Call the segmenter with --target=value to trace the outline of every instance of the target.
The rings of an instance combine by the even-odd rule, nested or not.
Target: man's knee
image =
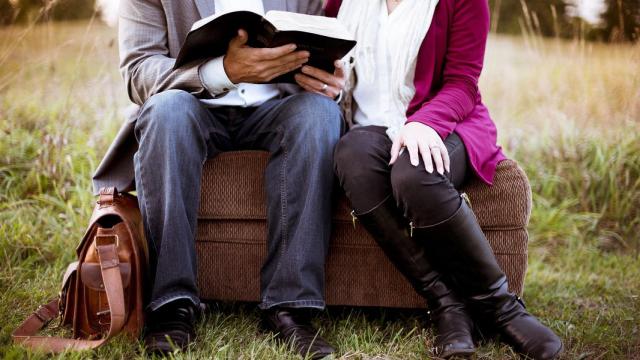
[[[338,140],[342,130],[343,123],[341,111],[339,105],[334,101],[322,95],[305,92],[290,96],[286,102],[285,116],[288,122],[287,128],[294,130],[298,136],[309,138],[306,140],[319,139],[329,140],[334,144]]]
[[[151,127],[158,131],[174,132],[180,128],[189,125],[189,122],[202,115],[203,110],[203,106],[196,97],[185,91],[181,90],[171,89],[156,94],[150,97],[144,104],[140,110],[136,124],[136,130],[142,130]]]

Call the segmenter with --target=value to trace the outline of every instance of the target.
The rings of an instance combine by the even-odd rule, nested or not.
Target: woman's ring
[[[323,92],[324,92],[328,89],[328,85],[325,83],[323,83],[321,90]]]

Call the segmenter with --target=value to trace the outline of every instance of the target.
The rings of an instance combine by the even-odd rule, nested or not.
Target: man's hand
[[[333,74],[327,72],[317,68],[308,65],[302,67],[302,74],[299,73],[295,75],[296,82],[303,88],[308,91],[324,95],[332,98],[336,98],[344,88],[346,80],[346,75],[344,69],[344,64],[339,60],[334,62],[335,70]]]
[[[443,174],[450,171],[450,161],[448,151],[444,143],[436,131],[432,128],[424,124],[417,122],[412,122],[404,125],[402,129],[393,143],[391,150],[391,157],[390,164],[395,163],[402,147],[406,147],[410,157],[410,161],[413,166],[418,166],[419,162],[419,156],[421,155],[427,172],[432,173],[434,169],[434,163],[438,173]]]
[[[295,51],[296,47],[294,44],[285,45],[274,48],[253,48],[246,45],[249,36],[245,30],[240,29],[237,36],[230,41],[223,63],[225,71],[229,79],[234,83],[265,83],[279,76],[299,68],[307,62],[310,54],[306,51]]]

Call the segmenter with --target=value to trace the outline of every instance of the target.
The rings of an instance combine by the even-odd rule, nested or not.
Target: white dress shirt
[[[366,126],[371,125],[383,126],[387,128],[386,133],[393,141],[407,120],[406,113],[408,106],[415,95],[414,78],[418,53],[431,22],[438,0],[403,0],[390,14],[385,0],[373,0],[366,2],[359,0],[347,0],[345,10],[341,9],[338,18],[345,22],[356,34],[357,45],[356,50],[355,73],[357,78],[352,93],[354,105],[353,122],[358,125]],[[424,19],[428,19],[429,26],[424,26]]]
[[[201,100],[207,107],[230,106],[238,106],[245,107],[258,106],[271,99],[278,97],[281,93],[278,87],[274,84],[254,84],[244,83],[234,84],[228,77],[225,71],[223,63],[223,56],[209,60],[201,65],[199,70],[202,83],[205,88],[215,98]],[[264,9],[262,0],[215,0],[215,14],[240,10],[250,10],[264,15]]]

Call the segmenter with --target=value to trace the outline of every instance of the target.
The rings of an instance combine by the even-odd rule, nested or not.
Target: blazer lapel
[[[199,13],[200,13],[201,18],[203,18],[211,15],[214,14],[215,10],[215,5],[214,0],[194,0],[195,3]]]

